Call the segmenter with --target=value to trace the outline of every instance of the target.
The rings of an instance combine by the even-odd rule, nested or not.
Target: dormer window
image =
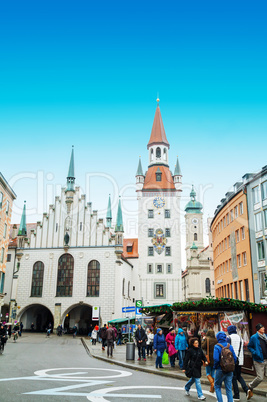
[[[156,158],[161,158],[161,151],[160,147],[157,147],[156,150]]]
[[[157,182],[161,182],[162,180],[162,174],[159,168],[158,168],[156,172],[156,180]]]

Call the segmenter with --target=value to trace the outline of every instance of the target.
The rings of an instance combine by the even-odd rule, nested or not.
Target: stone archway
[[[78,332],[80,335],[84,335],[88,334],[88,330],[91,323],[92,325],[92,306],[91,306],[87,304],[79,304],[81,303],[70,306],[63,314],[62,317],[62,324],[64,328],[68,330],[70,333],[75,324],[78,328]]]
[[[47,327],[49,323],[51,323],[53,329],[54,322],[54,318],[52,312],[46,306],[39,304],[33,304],[28,306],[27,306],[20,312],[18,316],[18,320],[22,322],[24,326],[24,330],[30,330],[31,328],[31,324],[33,323],[34,324],[34,328],[36,332],[45,332]]]

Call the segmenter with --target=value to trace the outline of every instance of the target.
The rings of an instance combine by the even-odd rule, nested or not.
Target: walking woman
[[[154,351],[155,351],[157,356],[156,361],[156,368],[163,368],[162,363],[162,358],[164,351],[166,348],[166,344],[165,337],[163,334],[162,329],[158,328],[157,330],[157,334],[154,337]]]
[[[187,396],[191,396],[189,392],[192,385],[195,383],[199,400],[204,400],[206,399],[203,394],[200,381],[201,375],[201,367],[204,361],[207,366],[208,364],[206,357],[203,351],[199,346],[199,342],[197,338],[192,338],[190,341],[190,346],[186,353],[184,361],[184,367],[183,372],[185,372],[187,377],[190,379],[185,386],[185,391]]]
[[[203,337],[203,340],[201,346],[202,348],[206,353],[208,364],[206,367],[206,374],[211,386],[210,388],[210,392],[214,394],[214,381],[215,373],[213,355],[214,351],[214,347],[217,343],[217,340],[215,336],[215,332],[213,330],[209,329],[207,332],[206,337]]]
[[[175,348],[175,336],[176,338],[175,330],[173,327],[169,327],[169,332],[166,337],[166,341],[168,350],[168,355],[169,353],[171,367],[175,367],[175,358],[177,354],[177,350]]]

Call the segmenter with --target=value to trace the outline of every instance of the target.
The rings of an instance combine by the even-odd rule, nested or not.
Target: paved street
[[[75,339],[65,336],[60,338],[54,335],[50,339],[41,334],[25,334],[15,343],[9,341],[3,354],[0,358],[0,390],[1,400],[6,401],[73,401],[74,397],[81,400],[98,401],[119,401],[123,400],[132,401],[139,399],[154,401],[160,399],[164,401],[197,401],[197,395],[194,388],[190,397],[186,397],[183,390],[185,381],[135,371],[94,359],[87,354],[79,338]],[[202,386],[208,401],[216,401],[216,398],[207,392],[208,386]],[[257,395],[255,401],[262,402],[266,399]]]

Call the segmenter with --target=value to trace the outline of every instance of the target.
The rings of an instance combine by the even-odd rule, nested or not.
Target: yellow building
[[[8,247],[9,241],[9,233],[10,227],[13,202],[16,197],[16,195],[3,176],[0,172],[0,304],[3,297],[3,291],[5,278],[5,274],[7,254]],[[1,303],[0,308],[1,310]]]
[[[254,294],[249,231],[246,189],[242,183],[236,183],[234,186],[234,191],[226,194],[226,198],[221,200],[221,204],[217,209],[211,224],[214,269],[215,289],[215,293],[216,297],[227,297],[254,302]]]

